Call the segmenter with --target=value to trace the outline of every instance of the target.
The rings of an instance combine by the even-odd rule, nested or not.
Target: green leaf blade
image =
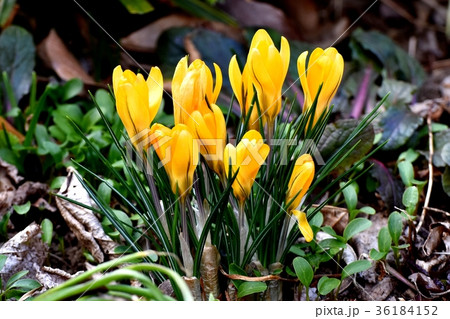
[[[295,272],[297,276],[300,281],[304,286],[309,287],[313,279],[314,274],[313,270],[311,266],[306,259],[305,259],[301,257],[296,257],[293,261],[293,265]]]

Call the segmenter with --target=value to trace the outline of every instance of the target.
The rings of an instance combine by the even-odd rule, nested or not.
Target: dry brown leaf
[[[342,234],[344,230],[348,223],[348,209],[344,208],[326,205],[320,210],[324,217],[323,226],[327,225],[333,228],[338,234]]]
[[[48,247],[41,239],[41,227],[34,222],[17,234],[3,245],[0,249],[0,254],[8,256],[8,257],[4,266],[0,271],[2,280],[6,282],[13,274],[23,270],[27,270],[30,272],[25,276],[28,278],[34,278],[36,274],[41,268],[47,257]]]
[[[67,48],[54,29],[52,29],[49,34],[39,45],[37,49],[39,55],[55,72],[60,78],[66,81],[75,78],[81,79],[84,83],[94,85],[96,84],[95,80],[83,69],[79,62],[71,52]]]
[[[52,267],[43,266],[42,269],[39,269],[36,274],[36,279],[43,285],[43,289],[41,292],[52,288],[57,286],[74,277],[82,273],[81,271],[76,273],[77,274],[72,275],[60,269],[50,268]]]
[[[422,248],[426,256],[430,256],[433,252],[435,252],[437,248],[442,242],[444,235],[443,237],[443,233],[450,234],[450,223],[448,222],[439,222],[431,224],[429,228],[430,230],[429,234]],[[450,253],[450,251],[447,251],[447,253]]]
[[[110,255],[114,253],[114,249],[118,246],[110,237],[106,235],[99,221],[92,211],[79,206],[58,197],[56,197],[57,206],[69,227],[84,247],[89,250],[96,260],[101,263],[105,260],[104,254]],[[92,203],[89,195],[80,182],[77,177],[78,174],[73,167],[69,167],[67,178],[59,190],[58,194],[91,207]]]
[[[160,36],[163,32],[171,28],[178,27],[194,27],[203,21],[201,19],[180,14],[173,14],[157,20],[154,22],[132,33],[126,37],[121,39],[121,45],[126,49],[141,52],[154,52],[157,47],[157,43]]]
[[[22,181],[24,178],[18,175],[18,171],[16,167],[0,159],[0,218],[4,215],[7,210],[9,210],[13,203],[16,191],[16,185]]]
[[[440,282],[440,286],[434,281],[429,277],[423,274],[419,273],[415,273],[407,277],[412,281],[416,287],[420,294],[427,298],[436,298],[443,295],[450,293],[450,290],[446,291],[443,290],[443,286]]]

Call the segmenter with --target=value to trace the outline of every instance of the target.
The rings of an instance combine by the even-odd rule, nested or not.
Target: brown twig
[[[220,267],[220,272],[226,277],[233,280],[241,280],[255,282],[260,282],[276,280],[284,281],[289,282],[298,282],[299,280],[300,279],[294,278],[284,278],[277,275],[269,275],[257,277],[252,277],[235,274],[229,274],[224,271],[222,267]],[[328,277],[339,278],[341,277],[341,274],[317,274],[319,275],[314,275],[314,279],[319,279],[326,276]]]
[[[427,211],[425,207],[428,207],[431,195],[431,193],[433,185],[433,165],[432,161],[434,153],[433,136],[432,130],[431,115],[431,108],[428,113],[427,120],[428,131],[429,143],[429,152],[428,165],[429,175],[427,191],[424,203],[422,212],[419,223],[416,229],[417,234],[418,233],[423,224],[424,220],[425,220],[426,212]]]
[[[424,205],[424,209],[440,213],[447,215],[445,216],[450,216],[450,213],[446,211],[439,209],[431,207],[425,206]]]
[[[416,287],[407,279],[401,274],[396,270],[387,264],[385,264],[385,268],[387,273],[388,273],[399,280],[406,285],[412,289],[416,291],[417,291]]]

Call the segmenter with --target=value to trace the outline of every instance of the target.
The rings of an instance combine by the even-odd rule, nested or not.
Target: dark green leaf
[[[341,282],[339,279],[335,278],[333,278],[323,277],[319,279],[317,286],[318,290],[320,295],[326,295],[339,286]]]
[[[343,119],[327,125],[317,146],[321,154],[325,161],[333,155],[350,136],[360,122],[354,119]],[[348,146],[349,149],[357,143],[358,143],[357,147],[348,155],[336,169],[335,171],[339,174],[345,171],[353,164],[365,156],[372,148],[374,139],[374,131],[372,125],[368,125],[360,134],[358,134]]]
[[[419,199],[419,195],[418,190],[416,186],[409,186],[405,191],[403,195],[402,201],[404,206],[408,208],[411,207],[415,208],[418,203]]]
[[[206,3],[199,0],[173,0],[171,1],[184,10],[193,15],[207,20],[213,20],[225,23],[230,25],[235,26],[236,24],[235,20],[227,14],[222,11],[217,9]]]
[[[357,260],[345,266],[342,272],[341,279],[342,280],[356,273],[364,271],[368,269],[372,266],[371,262],[367,260]]]
[[[29,291],[40,287],[41,285],[40,283],[35,280],[31,279],[21,279],[16,281],[8,288],[18,288],[21,290],[25,291]]]
[[[390,235],[395,245],[397,246],[398,244],[399,239],[402,233],[403,227],[403,223],[401,215],[397,212],[392,212],[389,217],[388,220],[388,227]]]
[[[321,250],[331,249],[331,248],[340,250],[341,249],[345,249],[346,247],[346,243],[334,238],[328,238],[319,242],[318,245]]]
[[[239,265],[232,263],[229,267],[229,273],[231,274],[235,274],[245,276],[247,275],[245,271],[238,266]],[[240,285],[244,282],[241,280],[232,280],[234,285],[235,285],[239,292],[239,289]]]
[[[14,210],[18,213],[16,214],[22,215],[27,214],[31,207],[31,205],[30,201],[28,201],[24,204],[20,205],[13,205]]]
[[[42,238],[43,242],[49,245],[50,245],[52,241],[53,231],[53,226],[52,222],[48,219],[44,219],[41,223],[42,234]]]
[[[404,82],[391,79],[385,79],[382,84],[378,91],[378,96],[384,96],[390,92],[389,98],[387,101],[389,105],[402,105],[411,103],[413,97],[413,93],[416,91],[416,86],[409,83]]]
[[[67,101],[76,96],[81,92],[83,88],[83,84],[82,80],[78,79],[77,77],[66,82],[61,88],[61,98],[63,102]]]
[[[441,151],[441,157],[443,161],[444,161],[446,165],[450,165],[450,143],[446,143],[443,147]]]
[[[384,150],[392,150],[404,145],[409,140],[416,130],[423,122],[423,118],[413,113],[404,105],[398,105],[390,107],[379,116],[380,121],[379,123],[383,131],[382,141],[389,140],[383,147]]]
[[[304,286],[309,287],[312,281],[314,274],[313,270],[311,266],[308,262],[308,261],[301,257],[295,257],[293,261],[293,265],[296,275],[300,281]]]
[[[378,236],[378,248],[380,251],[381,252],[387,252],[389,251],[391,247],[392,239],[390,235],[389,231],[387,227],[384,227],[380,229]]]
[[[23,270],[16,273],[12,276],[9,279],[6,284],[6,289],[9,289],[13,284],[14,283],[21,278],[28,274],[29,271],[27,270]]]
[[[446,166],[446,167],[442,176],[441,182],[442,184],[443,189],[450,198],[450,166]]]
[[[305,255],[305,254],[304,250],[296,245],[292,245],[294,246],[291,246],[290,251],[291,252],[296,255],[299,256],[304,257]]]
[[[112,190],[106,183],[103,182],[99,184],[98,190],[98,194],[101,199],[107,204],[109,204],[111,200],[111,196]],[[111,183],[112,183],[112,181],[108,181]]]
[[[129,13],[134,14],[145,14],[150,12],[154,10],[154,7],[146,0],[120,0],[120,1],[125,7],[128,11]]]
[[[32,36],[29,32],[22,28],[17,26],[10,26],[1,33],[0,38],[0,70],[7,72],[10,81],[13,88],[16,101],[19,101],[24,95],[28,93],[31,83],[32,73],[35,63],[35,49]]]
[[[267,287],[266,283],[262,282],[244,282],[239,286],[238,293],[238,298],[241,298],[248,295],[256,293],[264,292],[267,288]]]
[[[347,241],[355,235],[367,229],[372,225],[371,221],[365,218],[357,218],[353,220],[346,226],[346,227],[343,233],[343,236],[346,240]]]
[[[377,261],[385,258],[388,252],[384,252],[376,251],[378,250],[372,248],[369,254],[370,258]]]

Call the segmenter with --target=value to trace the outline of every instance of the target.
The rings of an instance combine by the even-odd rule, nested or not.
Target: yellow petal
[[[117,94],[119,83],[122,77],[123,73],[122,69],[120,65],[118,65],[115,69],[114,67],[112,79],[113,81],[113,89],[115,94]]]
[[[211,104],[212,104],[216,103],[221,89],[222,87],[222,73],[220,67],[215,63],[214,62],[215,74],[215,83],[212,100],[208,102]]]
[[[158,67],[152,67],[149,75],[147,79],[147,85],[149,93],[148,92],[149,98],[149,110],[150,108],[149,116],[152,122],[159,109],[162,100],[163,90],[163,77],[161,72]]]
[[[241,107],[241,108],[245,107],[243,96],[244,95],[243,88],[242,75],[239,68],[236,57],[236,55],[234,55],[231,60],[229,66],[229,77],[232,88],[237,100]]]
[[[314,236],[314,234],[311,227],[308,222],[307,217],[305,213],[297,210],[293,210],[292,213],[297,219],[298,220],[298,224],[300,231],[304,237],[307,242],[309,242],[313,240]]]

